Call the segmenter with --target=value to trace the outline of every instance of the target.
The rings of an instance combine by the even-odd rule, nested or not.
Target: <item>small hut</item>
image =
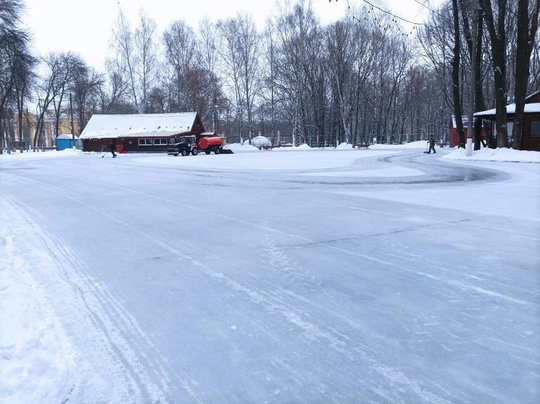
[[[521,150],[540,151],[540,90],[528,96],[525,100],[524,119]],[[513,124],[516,106],[515,104],[510,104],[506,106],[507,116],[507,127],[509,139],[512,136]],[[474,116],[486,120],[491,121],[493,130],[495,130],[496,113],[496,109],[492,109],[475,113]]]
[[[71,134],[61,134],[63,135],[59,135],[56,139],[56,150],[59,151],[75,147],[76,148],[80,148],[80,141],[78,137]]]
[[[191,135],[198,136],[205,131],[200,118],[196,112],[187,112],[183,113],[147,114],[113,115],[93,115],[80,136],[84,151],[102,151],[108,149],[111,143],[115,144],[118,152],[166,152],[170,144],[176,143],[178,137]]]

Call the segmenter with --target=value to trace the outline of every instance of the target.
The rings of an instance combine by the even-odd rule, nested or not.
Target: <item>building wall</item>
[[[130,137],[126,138],[112,138],[90,139],[82,139],[83,151],[94,152],[102,152],[109,151],[111,143],[115,144],[118,152],[138,152],[142,153],[157,152],[166,152],[170,144],[174,144],[176,142],[174,137]]]
[[[453,148],[459,145],[459,138],[457,129],[453,127],[452,123],[450,124],[449,137],[449,147]],[[486,128],[482,128],[481,136],[484,141],[488,140],[487,139],[487,135],[485,129]],[[463,131],[464,131],[465,143],[467,140],[468,132],[468,128],[464,126]],[[475,140],[475,136],[473,131],[473,144]]]
[[[525,115],[524,125],[524,129],[522,141],[522,150],[540,151],[540,114],[532,114],[528,115]]]
[[[63,134],[72,134],[71,121],[68,115],[64,114],[61,115],[59,123],[59,133],[56,133],[55,122],[53,111],[48,111],[45,115],[45,121],[43,127],[42,140],[37,146],[39,147],[54,148],[56,144],[56,136]],[[24,141],[26,147],[32,146],[34,143],[37,119],[35,115],[26,111],[23,115],[22,129],[23,135],[22,134],[23,139],[19,139],[18,132],[19,123],[17,118],[12,121],[13,127],[11,133],[10,140],[12,144],[20,144],[19,141]],[[75,134],[81,133],[78,126],[78,120],[74,118],[74,128]]]

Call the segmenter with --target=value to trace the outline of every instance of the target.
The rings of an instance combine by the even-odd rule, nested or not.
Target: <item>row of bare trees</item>
[[[42,144],[45,123],[52,114],[54,132],[58,135],[60,119],[68,111],[75,112],[70,115],[76,118],[78,128],[84,127],[91,115],[96,109],[93,104],[99,91],[103,89],[104,81],[101,74],[88,66],[79,55],[71,53],[53,53],[41,58],[32,55],[29,49],[30,37],[28,33],[19,27],[24,4],[19,0],[3,0],[0,4],[0,154],[6,148],[11,151],[10,142],[18,139],[18,146],[22,152],[23,139],[32,139],[34,149]],[[30,126],[34,128],[33,136],[23,133],[24,129],[29,130]],[[29,122],[31,113],[34,117],[32,126]],[[73,134],[74,125],[72,117],[71,129]]]
[[[18,28],[23,0],[3,0],[0,5],[0,132],[3,138],[23,139],[22,133],[15,134],[10,128],[21,130],[24,113],[32,104],[36,114],[34,146],[40,145],[46,114],[54,110],[55,135],[59,135],[59,122],[68,110],[74,116],[73,131],[79,133],[93,113],[154,113],[198,111],[207,127],[225,133],[231,141],[250,139],[259,132],[274,138],[279,131],[297,144],[335,145],[341,142],[400,141],[419,139],[430,133],[444,141],[450,116],[497,106],[497,145],[506,146],[506,117],[500,109],[515,97],[519,107],[526,95],[540,86],[540,49],[537,38],[538,0],[450,0],[432,12],[428,22],[417,30],[418,36],[407,35],[395,19],[382,13],[376,16],[358,0],[343,19],[327,26],[322,25],[312,10],[310,0],[298,0],[294,3],[281,2],[278,11],[261,31],[249,15],[242,14],[216,22],[204,21],[195,29],[182,20],[173,21],[161,34],[154,21],[142,11],[133,27],[121,11],[111,35],[109,53],[104,73],[96,71],[75,53],[56,53],[37,58],[28,52],[28,34]],[[515,131],[512,146],[520,148],[519,135]],[[475,84],[471,83],[471,69],[475,69]],[[472,90],[476,94],[474,104],[470,104]],[[14,126],[15,117],[21,121]]]
[[[36,63],[35,59],[30,53],[28,45],[29,39],[28,33],[19,28],[21,16],[23,9],[22,4],[16,0],[3,0],[0,4],[0,154],[3,150],[3,147],[7,140],[6,136],[8,129],[9,119],[15,120],[14,114],[8,115],[9,110],[18,110],[17,119],[22,120],[22,108],[29,94],[33,75],[32,70]]]
[[[527,94],[540,89],[539,64],[540,49],[538,38],[538,22],[539,0],[452,0],[445,3],[440,10],[432,13],[429,24],[421,31],[419,38],[432,67],[446,83],[445,88],[451,87],[449,103],[455,116],[461,147],[465,143],[462,119],[464,112],[480,111],[495,107],[496,111],[495,136],[490,146],[521,148],[524,117],[524,105]],[[517,103],[512,133],[508,133],[506,105],[511,101]],[[480,148],[480,123],[477,119],[474,123],[474,129],[477,134],[475,148]],[[446,81],[448,65],[450,66],[451,82]]]

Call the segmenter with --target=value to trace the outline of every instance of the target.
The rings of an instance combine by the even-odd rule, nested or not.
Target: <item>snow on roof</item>
[[[71,134],[62,134],[58,136],[57,135],[57,139],[70,139],[70,140],[74,137],[76,139],[80,138],[76,135],[74,136]]]
[[[151,136],[149,137],[164,136],[170,136],[191,131],[195,121],[197,112],[186,112],[184,113],[148,114],[108,115],[93,115],[80,136],[81,139],[100,138],[134,137]]]
[[[536,96],[540,94],[540,90],[539,90],[535,91],[535,92],[531,94],[526,97],[526,101],[531,99]]]
[[[463,129],[468,127],[468,117],[464,116],[462,116]],[[452,127],[455,128],[457,127],[457,123],[455,115],[452,115]]]
[[[525,104],[525,107],[524,112],[528,114],[539,113],[540,113],[540,103],[527,103],[529,104]],[[488,110],[475,113],[474,112],[474,116],[495,116],[496,112],[496,109],[492,109]],[[515,107],[516,107],[515,103],[506,106],[507,114],[511,114],[509,115],[515,114]]]

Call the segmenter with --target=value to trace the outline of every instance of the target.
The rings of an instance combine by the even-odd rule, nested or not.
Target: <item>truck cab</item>
[[[170,155],[178,156],[180,153],[182,156],[186,156],[190,154],[197,155],[198,151],[195,140],[195,136],[182,136],[178,138],[178,142],[174,144],[169,147],[167,153]]]

